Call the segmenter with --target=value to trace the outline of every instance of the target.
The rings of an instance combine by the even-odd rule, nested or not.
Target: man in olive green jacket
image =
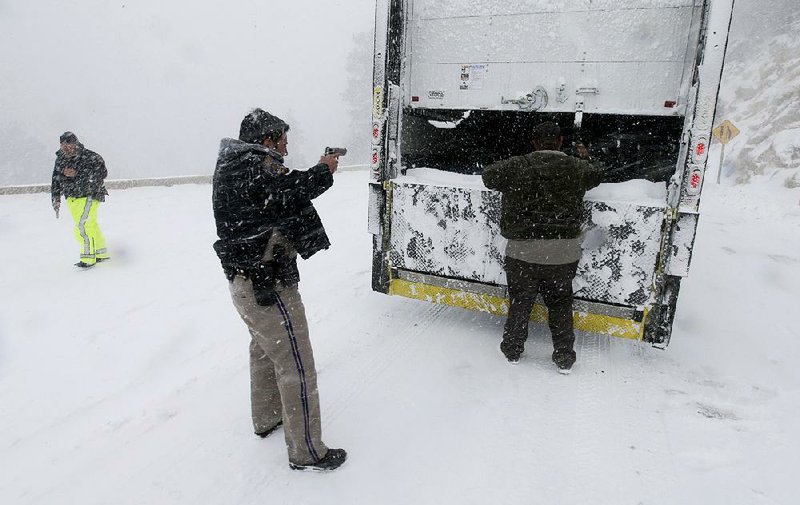
[[[510,363],[517,363],[524,349],[530,316],[537,294],[541,293],[548,311],[548,319],[554,346],[553,361],[561,373],[569,373],[575,361],[572,303],[573,299],[572,283],[581,255],[581,222],[584,193],[602,182],[602,169],[588,160],[569,156],[560,150],[563,140],[559,127],[555,123],[547,122],[536,126],[533,133],[535,152],[501,161],[486,168],[482,174],[485,187],[502,192],[500,231],[508,241],[506,252],[506,270],[510,301],[509,315],[505,326],[501,350]],[[577,147],[582,158],[588,158],[588,152],[582,144]]]

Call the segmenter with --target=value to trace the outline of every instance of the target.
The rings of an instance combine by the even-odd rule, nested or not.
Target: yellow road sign
[[[725,145],[731,141],[734,138],[739,135],[740,131],[735,125],[728,120],[725,120],[718,126],[712,130],[713,137],[718,139],[721,144]]]

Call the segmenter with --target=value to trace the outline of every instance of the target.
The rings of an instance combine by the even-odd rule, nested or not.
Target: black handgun
[[[325,150],[325,155],[332,155],[345,156],[347,153],[347,148],[339,147],[326,147]]]

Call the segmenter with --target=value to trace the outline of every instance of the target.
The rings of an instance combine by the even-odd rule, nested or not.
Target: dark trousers
[[[506,270],[510,300],[510,306],[503,337],[503,347],[521,353],[528,334],[528,327],[531,313],[537,294],[541,294],[548,311],[548,320],[555,352],[574,354],[574,340],[572,304],[573,300],[572,281],[576,274],[577,262],[560,265],[546,265],[531,263],[506,257]]]

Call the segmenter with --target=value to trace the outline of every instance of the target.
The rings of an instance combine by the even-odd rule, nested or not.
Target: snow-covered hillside
[[[751,40],[733,40],[721,90],[718,120],[729,119],[741,130],[741,136],[727,145],[725,175],[734,175],[737,182],[748,182],[753,176],[762,175],[775,179],[790,187],[800,187],[800,36],[800,20],[789,25],[785,33],[770,37],[757,44],[757,51],[739,46],[754,44]]]
[[[114,259],[89,271],[75,270],[76,249],[68,220],[55,220],[46,194],[0,197],[0,265],[0,504],[86,505],[377,504],[579,504],[795,504],[796,465],[800,451],[800,392],[798,306],[800,295],[800,214],[796,191],[762,185],[707,187],[691,275],[682,285],[672,343],[664,352],[636,342],[579,333],[577,366],[571,376],[558,375],[551,364],[548,330],[535,325],[521,364],[511,367],[498,352],[503,318],[378,294],[370,290],[371,239],[366,232],[367,173],[340,173],[332,190],[318,199],[318,207],[333,242],[332,248],[301,264],[301,290],[306,304],[319,375],[325,441],[350,451],[348,464],[328,476],[290,471],[281,432],[265,441],[254,436],[250,427],[246,329],[236,314],[211,245],[214,238],[209,185],[113,191],[100,214]]]

